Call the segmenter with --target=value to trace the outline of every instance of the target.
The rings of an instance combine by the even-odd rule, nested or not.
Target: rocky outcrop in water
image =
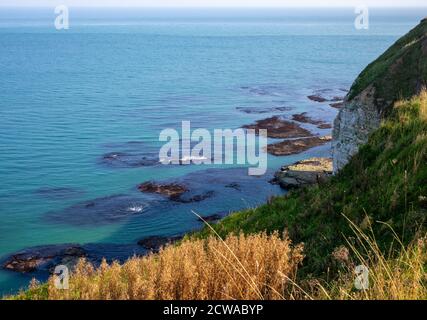
[[[320,103],[329,102],[336,102],[344,100],[344,97],[341,96],[342,92],[344,92],[347,90],[343,89],[336,90],[330,89],[323,89],[319,90],[316,90],[314,94],[307,96],[308,99],[312,101]]]
[[[146,156],[136,153],[115,152],[111,152],[103,155],[100,161],[104,165],[115,168],[131,168],[151,166],[159,165],[160,163],[158,157],[158,155],[154,155]]]
[[[73,265],[77,262],[79,258],[85,257],[87,254],[85,250],[80,246],[75,244],[65,244],[61,245],[41,246],[24,250],[16,253],[7,258],[2,267],[7,270],[23,273],[27,273],[44,270],[45,271],[51,271],[51,269],[58,265]]]
[[[213,196],[214,196],[215,192],[211,190],[198,194],[184,194],[171,200],[182,203],[189,203],[200,202],[210,198]]]
[[[303,123],[307,123],[310,124],[315,125],[320,129],[328,129],[332,128],[332,126],[324,121],[311,118],[306,112],[302,112],[304,113],[296,114],[292,115],[292,120]]]
[[[1,268],[8,271],[23,273],[28,273],[46,276],[53,273],[56,266],[61,265],[66,265],[71,271],[80,258],[84,258],[95,266],[99,266],[104,258],[109,264],[113,261],[125,262],[129,257],[136,256],[141,256],[147,253],[147,250],[142,247],[135,244],[121,244],[99,243],[91,244],[59,244],[30,247],[12,254],[6,257],[1,259],[0,264]]]
[[[344,102],[337,102],[335,103],[331,103],[330,106],[337,109],[341,109],[344,105]]]
[[[278,156],[286,156],[303,152],[311,148],[325,144],[331,141],[332,137],[330,136],[325,136],[321,137],[316,136],[312,137],[304,138],[297,139],[287,140],[277,143],[267,145],[267,152],[273,155]]]
[[[266,119],[256,121],[255,124],[246,125],[241,128],[248,129],[254,129],[258,135],[260,129],[267,129],[267,136],[270,138],[294,138],[311,136],[312,134],[307,130],[303,128],[294,122],[287,121],[278,116],[274,116]]]
[[[119,194],[83,201],[61,210],[57,211],[48,212],[42,217],[50,223],[59,224],[65,223],[76,226],[96,226],[115,223],[141,214],[150,207],[149,201],[133,195],[121,195]]]
[[[166,196],[171,200],[177,202],[183,203],[187,203],[200,202],[209,198],[214,195],[214,191],[209,190],[199,194],[193,194],[185,185],[174,183],[165,184],[153,182],[147,182],[138,186],[138,190],[145,193],[154,193]]]
[[[176,183],[164,184],[152,182],[150,181],[151,182],[146,182],[139,185],[138,188],[139,191],[149,193],[154,193],[163,195],[168,197],[171,199],[175,199],[179,198],[182,194],[188,191],[187,187]]]
[[[286,189],[298,188],[323,182],[332,174],[332,159],[328,158],[310,158],[312,159],[303,160],[296,163],[292,165],[282,167],[280,171],[275,174],[275,178],[273,182],[278,183],[282,187]]]

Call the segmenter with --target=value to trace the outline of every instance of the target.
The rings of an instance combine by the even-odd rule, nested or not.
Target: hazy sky
[[[240,6],[244,7],[253,6],[264,6],[277,7],[282,6],[286,7],[315,6],[356,6],[360,5],[375,6],[400,6],[404,7],[413,6],[427,6],[427,0],[0,0],[0,6],[55,6],[61,4],[72,6],[141,6],[160,7],[211,6],[221,7],[228,6]]]

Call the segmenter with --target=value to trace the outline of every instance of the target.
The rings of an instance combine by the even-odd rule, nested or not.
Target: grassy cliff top
[[[379,109],[383,111],[387,108],[391,106],[393,102],[402,99],[407,99],[419,93],[422,87],[427,85],[427,18],[422,20],[418,26],[401,38],[377,59],[366,67],[353,84],[348,97],[350,99],[354,98],[370,85],[373,85],[376,89],[376,98]]]

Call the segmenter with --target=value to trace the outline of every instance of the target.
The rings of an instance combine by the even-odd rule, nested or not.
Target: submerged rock
[[[49,271],[57,265],[73,265],[77,262],[79,258],[85,257],[88,253],[82,247],[76,244],[62,244],[60,245],[40,246],[27,249],[16,253],[7,258],[5,262],[1,265],[5,269],[11,271],[23,273],[28,273],[36,271]]]
[[[108,152],[102,155],[98,160],[101,165],[113,168],[133,168],[151,166],[155,166],[160,164],[159,160],[158,149],[156,146],[142,141],[130,141],[122,143],[109,143],[102,146],[108,150]]]
[[[241,191],[241,186],[237,183],[234,182],[226,185],[224,186],[227,188],[229,188],[234,189],[240,191]]]
[[[164,246],[178,241],[182,239],[184,237],[180,236],[167,237],[163,236],[150,236],[142,239],[137,242],[138,245],[148,250],[152,251],[156,251],[160,250],[160,248]]]
[[[236,109],[242,112],[249,114],[261,114],[279,112],[284,112],[292,110],[292,108],[288,107],[271,107],[267,108],[257,107],[237,107]]]
[[[343,101],[339,101],[341,102],[331,103],[330,106],[334,108],[339,109],[343,108],[344,104],[344,102]]]
[[[313,101],[321,103],[326,102],[336,102],[344,100],[344,96],[341,96],[343,89],[335,90],[337,89],[320,89],[322,90],[318,90],[313,94],[308,96],[307,98]]]
[[[212,197],[215,193],[214,191],[206,191],[205,193],[193,195],[189,194],[187,196],[183,195],[180,196],[172,199],[174,201],[182,203],[189,203],[200,202]]]
[[[334,127],[330,124],[328,123],[325,123],[318,125],[317,128],[322,129],[331,129]]]
[[[131,216],[138,215],[145,211],[149,205],[145,199],[140,199],[136,197],[127,195],[112,195],[81,202],[71,206],[60,211],[49,212],[43,217],[53,223],[65,223],[78,226],[83,225],[97,226],[100,225],[114,223],[126,219]]]
[[[192,194],[188,188],[184,184],[172,183],[166,184],[151,182],[147,182],[138,186],[138,190],[142,192],[149,193],[154,193],[166,196],[171,200],[177,202],[183,203],[187,203],[200,202],[213,196],[215,191],[207,191],[201,194]]]
[[[274,116],[266,119],[256,121],[255,124],[246,125],[241,128],[250,129],[254,129],[258,135],[260,129],[267,129],[267,136],[271,138],[294,138],[311,136],[311,133],[294,122],[287,121],[278,116]]]
[[[324,182],[332,173],[332,159],[328,158],[310,158],[312,159],[303,160],[296,163],[292,165],[282,167],[280,171],[275,174],[275,181],[282,187],[286,189],[297,188],[318,183]]]
[[[82,245],[76,244],[64,244],[37,246],[24,249],[5,258],[1,264],[2,268],[9,271],[23,273],[34,273],[38,276],[47,276],[53,273],[56,266],[61,265],[66,265],[71,272],[80,258],[84,258],[89,262],[97,266],[105,259],[109,263],[114,261],[125,262],[129,257],[136,256],[141,256],[147,253],[145,249],[135,244],[121,244],[95,243]]]
[[[321,120],[317,120],[312,118],[309,116],[308,116],[306,112],[302,112],[304,113],[296,114],[292,115],[292,120],[303,123],[306,123],[314,125],[321,129],[326,129],[331,128],[333,127],[329,124]]]
[[[101,163],[105,165],[110,167],[121,168],[131,168],[160,165],[160,162],[157,154],[144,155],[136,153],[124,152],[109,152],[111,153],[104,154],[101,159]]]
[[[146,182],[138,186],[138,190],[142,192],[160,194],[168,197],[172,199],[178,198],[184,193],[188,191],[187,187],[183,185],[177,184],[178,183],[162,184],[153,182],[149,181],[151,182]]]
[[[202,222],[216,222],[222,219],[222,215],[218,214],[212,214],[214,215],[210,215],[199,218],[201,217],[198,217],[197,219]]]
[[[287,140],[277,143],[271,144],[267,146],[267,152],[273,155],[278,156],[284,156],[301,153],[311,148],[322,145],[331,141],[333,137],[329,136],[325,136],[321,137],[315,136],[313,137],[303,138],[291,140]]]
[[[327,99],[318,94],[314,94],[316,95],[311,95],[307,97],[309,99],[316,102],[322,103],[328,101]]]

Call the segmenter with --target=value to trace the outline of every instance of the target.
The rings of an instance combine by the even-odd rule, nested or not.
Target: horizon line
[[[310,8],[317,9],[345,9],[358,7],[353,5],[332,6],[326,5],[287,5],[281,6],[273,5],[275,6],[261,5],[233,6],[197,5],[166,6],[146,5],[67,5],[68,7],[79,8],[120,8],[118,9],[133,8],[158,9],[306,9]],[[404,9],[427,8],[427,5],[368,5],[365,7],[374,8],[395,8]],[[51,8],[59,5],[51,5],[53,6],[44,5],[40,6],[28,5],[4,5],[0,4],[0,8]]]

